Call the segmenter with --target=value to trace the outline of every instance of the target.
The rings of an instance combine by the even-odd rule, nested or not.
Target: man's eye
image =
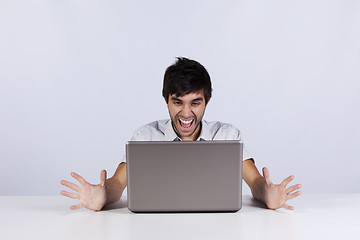
[[[181,102],[174,102],[175,105],[181,105]]]
[[[197,106],[201,104],[199,102],[195,102],[191,104],[194,106]]]

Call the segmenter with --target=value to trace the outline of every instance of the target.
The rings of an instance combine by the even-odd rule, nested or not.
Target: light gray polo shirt
[[[131,140],[134,141],[180,141],[182,140],[178,137],[173,128],[170,119],[165,120],[161,120],[152,122],[146,125],[141,127],[134,132],[134,135]],[[197,141],[225,140],[241,140],[241,134],[239,130],[231,124],[214,121],[215,122],[209,122],[202,119],[202,128],[199,136]],[[246,151],[245,147],[243,147],[243,160],[251,159],[253,160],[252,156]]]

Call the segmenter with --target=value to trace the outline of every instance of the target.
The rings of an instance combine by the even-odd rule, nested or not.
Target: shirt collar
[[[181,140],[180,139],[177,135],[173,129],[171,122],[171,119],[169,119],[164,125],[160,126],[160,130],[164,133],[165,138],[163,139],[166,141],[178,141],[177,139]]]
[[[199,136],[198,141],[211,141],[213,137],[211,133],[210,127],[209,126],[207,122],[208,121],[202,120],[202,128]]]
[[[173,128],[171,123],[171,119],[169,119],[164,125],[160,126],[159,126],[161,131],[163,132],[165,137],[165,141],[182,141],[177,135]],[[204,120],[202,120],[202,129],[200,130],[200,134],[197,140],[195,141],[207,141],[212,140],[211,132],[209,128],[208,123]]]

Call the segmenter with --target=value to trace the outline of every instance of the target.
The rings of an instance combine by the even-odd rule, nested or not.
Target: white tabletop
[[[289,202],[297,207],[295,211],[283,210],[268,210],[249,196],[243,196],[243,207],[238,213],[213,213],[155,214],[133,214],[126,207],[126,197],[101,212],[95,212],[85,209],[74,211],[69,210],[68,207],[77,201],[60,196],[0,196],[0,239],[158,239],[252,239],[342,239],[360,239],[360,194],[303,195]]]

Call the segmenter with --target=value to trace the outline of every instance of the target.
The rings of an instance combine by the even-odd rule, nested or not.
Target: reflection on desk
[[[336,239],[360,239],[360,194],[304,195],[290,201],[297,209],[292,211],[282,209],[278,210],[269,210],[250,196],[243,196],[243,208],[237,213],[204,213],[164,214],[134,214],[127,209],[125,196],[118,202],[109,206],[100,212],[96,212],[85,209],[74,211],[69,210],[69,206],[77,202],[61,196],[0,196],[0,239],[121,239],[218,239]]]

